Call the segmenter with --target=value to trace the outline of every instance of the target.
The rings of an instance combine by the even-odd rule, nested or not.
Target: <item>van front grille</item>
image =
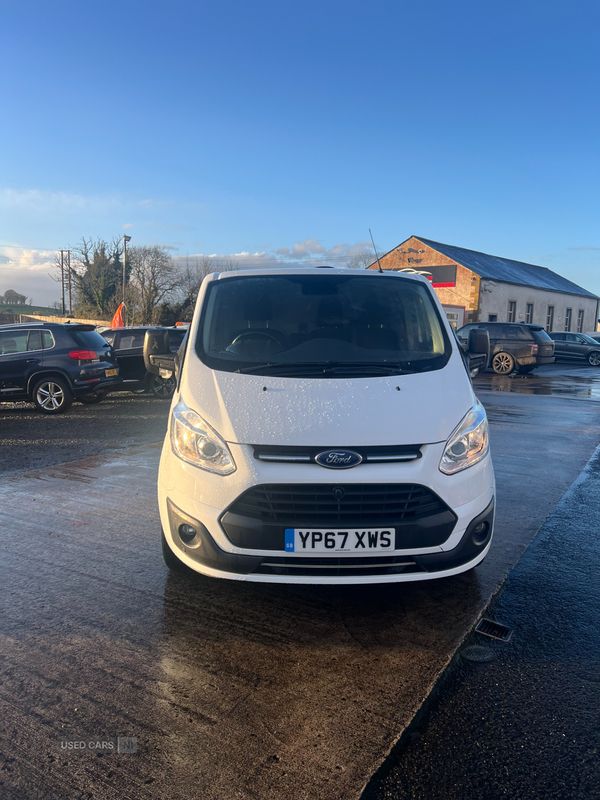
[[[228,509],[229,513],[269,523],[284,524],[293,523],[294,527],[310,526],[327,527],[392,527],[403,522],[414,521],[450,510],[444,502],[426,487],[414,484],[345,484],[271,484],[255,486],[243,493]]]

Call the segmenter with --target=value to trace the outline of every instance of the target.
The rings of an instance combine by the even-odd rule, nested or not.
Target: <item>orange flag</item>
[[[121,303],[116,311],[111,323],[110,328],[112,329],[117,328],[124,327],[123,321],[122,312],[124,305],[125,304]]]

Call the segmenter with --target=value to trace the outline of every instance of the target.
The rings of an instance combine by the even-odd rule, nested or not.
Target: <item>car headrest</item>
[[[2,354],[8,354],[17,352],[17,345],[15,340],[8,339],[3,342],[2,347]]]

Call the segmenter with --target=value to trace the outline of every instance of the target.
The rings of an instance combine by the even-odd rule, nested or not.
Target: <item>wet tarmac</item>
[[[72,798],[193,800],[239,798],[356,798],[400,735],[485,606],[600,441],[600,420],[594,399],[575,403],[563,395],[492,391],[485,387],[480,395],[489,413],[498,488],[498,517],[494,544],[486,561],[470,575],[419,584],[343,588],[247,585],[167,572],[160,554],[155,489],[159,444],[150,444],[0,478],[2,529],[0,557],[0,796],[22,800]],[[135,737],[136,754],[89,747],[89,742],[116,741],[116,737]],[[85,742],[82,749],[62,748],[60,742]]]
[[[553,363],[555,364],[541,366],[528,375],[522,375],[515,373],[507,376],[497,375],[490,371],[477,376],[474,381],[477,391],[482,393],[487,391],[504,392],[542,396],[564,397],[574,399],[600,401],[600,368],[586,365],[572,364],[565,362]]]
[[[475,632],[468,638],[445,675],[392,756],[368,786],[362,800],[381,800],[401,798],[408,800],[496,800],[501,798],[559,800],[592,800],[600,797],[600,730],[597,717],[600,706],[600,627],[597,620],[600,601],[600,548],[598,542],[600,511],[600,447],[588,466],[557,507],[486,612],[486,617],[502,622],[513,631],[509,642],[494,641]]]

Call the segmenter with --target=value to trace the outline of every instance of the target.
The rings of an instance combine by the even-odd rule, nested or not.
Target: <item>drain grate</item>
[[[476,632],[488,637],[502,641],[507,642],[509,641],[512,635],[512,630],[504,625],[485,618],[482,618],[476,628]]]

